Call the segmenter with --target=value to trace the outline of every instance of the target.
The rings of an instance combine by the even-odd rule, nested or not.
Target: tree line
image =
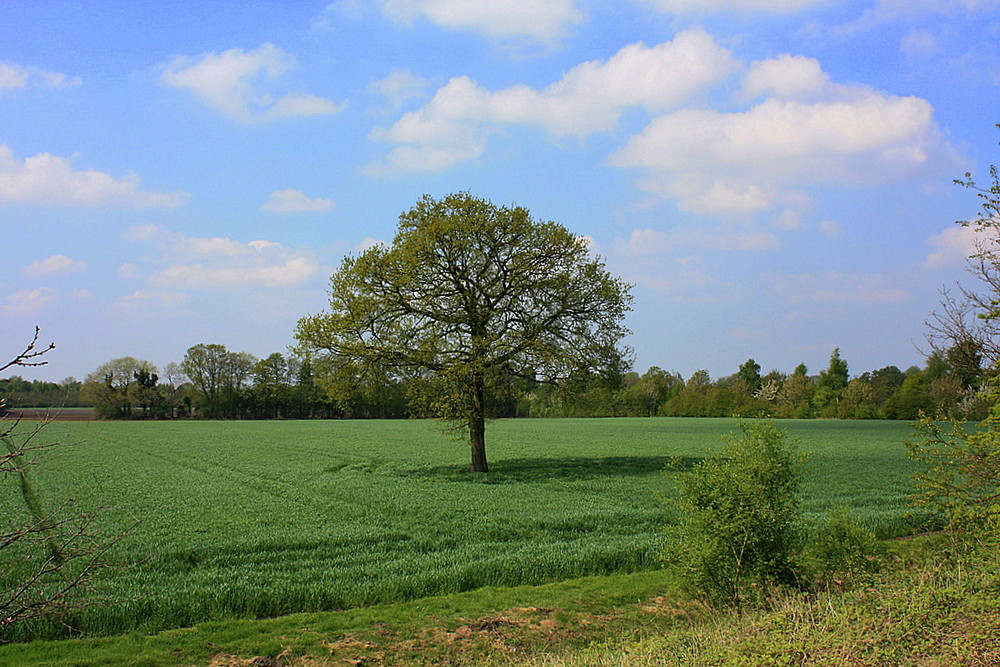
[[[495,378],[486,397],[494,417],[629,417],[652,416],[696,417],[769,416],[778,418],[917,419],[922,412],[971,419],[982,418],[987,410],[979,391],[989,378],[978,353],[958,346],[929,354],[923,367],[888,366],[852,376],[838,348],[831,353],[828,367],[813,375],[802,363],[789,373],[773,370],[763,375],[759,363],[750,358],[733,374],[712,379],[707,370],[698,370],[688,377],[653,366],[640,375],[622,361],[618,370],[576,375],[560,386],[515,377]],[[110,419],[208,418],[213,419],[407,418],[432,416],[429,406],[437,397],[421,376],[384,373],[346,379],[332,356],[276,352],[261,360],[246,352],[234,352],[219,344],[198,344],[189,349],[181,363],[169,363],[161,369],[151,362],[126,356],[103,363],[82,382],[71,378],[59,383],[23,380],[19,375],[0,380],[0,393],[15,407],[93,406],[98,417]]]

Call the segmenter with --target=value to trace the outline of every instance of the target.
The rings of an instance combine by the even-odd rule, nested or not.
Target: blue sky
[[[0,4],[0,331],[10,358],[37,326],[58,346],[46,367],[17,371],[26,377],[54,380],[87,374],[112,357],[132,356],[164,366],[198,343],[218,343],[259,356],[287,350],[298,318],[325,308],[327,280],[345,254],[392,238],[399,215],[422,196],[466,190],[500,204],[515,202],[588,238],[612,271],[634,285],[635,302],[628,323],[639,372],[652,364],[688,376],[698,368],[726,376],[751,356],[766,370],[822,369],[837,346],[855,374],[883,366],[922,364],[923,321],[937,303],[939,289],[961,279],[972,238],[953,222],[976,214],[976,198],[951,180],[1000,162],[1000,0],[386,0],[197,2],[39,1]]]

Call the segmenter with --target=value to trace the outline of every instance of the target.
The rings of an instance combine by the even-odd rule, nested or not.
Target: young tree
[[[307,348],[328,350],[343,361],[337,368],[360,373],[374,367],[415,376],[428,381],[417,385],[434,394],[431,404],[437,416],[468,430],[473,472],[488,472],[484,428],[491,411],[486,399],[494,386],[515,376],[555,383],[579,371],[605,366],[626,330],[621,323],[631,301],[628,286],[605,270],[603,263],[590,255],[586,241],[556,223],[535,221],[527,209],[518,206],[500,207],[462,191],[437,200],[427,195],[400,217],[399,229],[391,245],[378,245],[355,257],[347,257],[331,279],[330,311],[301,319],[295,336]]]
[[[772,421],[741,422],[739,434],[728,438],[722,452],[711,454],[678,480],[680,495],[676,502],[680,523],[672,528],[666,558],[668,562],[680,567],[691,585],[714,601],[737,605],[743,604],[750,583],[792,583],[795,579],[793,557],[799,545],[800,516],[798,495],[801,473],[802,457]]]

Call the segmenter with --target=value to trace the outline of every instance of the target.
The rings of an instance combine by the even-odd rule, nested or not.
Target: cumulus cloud
[[[889,182],[924,173],[954,160],[953,149],[943,140],[934,119],[931,105],[921,98],[896,96],[864,87],[832,84],[813,59],[785,56],[753,64],[744,79],[741,98],[767,96],[745,111],[723,112],[701,108],[689,108],[659,116],[610,158],[611,165],[642,170],[645,175],[637,182],[642,189],[676,200],[681,209],[703,214],[752,213],[772,209],[794,189],[816,184],[856,186]]]
[[[163,256],[149,262],[153,269],[146,279],[150,287],[157,291],[172,291],[190,289],[216,289],[229,287],[278,288],[298,285],[312,278],[319,270],[319,266],[309,257],[272,241],[256,240],[246,243],[222,237],[193,237],[163,229],[155,225],[144,225],[131,228],[122,235],[128,240],[154,244],[161,252]]]
[[[425,97],[430,85],[429,81],[415,74],[407,68],[395,68],[386,77],[371,84],[370,89],[386,98],[393,107],[398,107],[411,99]]]
[[[331,199],[319,197],[311,198],[296,189],[285,189],[272,192],[267,200],[260,208],[265,211],[286,213],[307,212],[317,212],[328,211],[334,208],[334,204]]]
[[[951,267],[961,265],[972,255],[980,251],[979,245],[982,241],[982,237],[977,233],[975,227],[953,225],[942,232],[927,239],[927,243],[932,249],[920,266],[927,269],[935,269]]]
[[[30,316],[37,313],[48,303],[54,299],[56,293],[50,288],[44,287],[31,290],[22,290],[9,295],[5,299],[2,308],[6,314],[18,316]]]
[[[572,0],[507,0],[503,2],[485,2],[481,0],[381,0],[382,10],[387,17],[398,22],[409,24],[421,16],[443,28],[478,32],[494,39],[525,38],[544,43],[554,43],[564,36],[570,27],[583,22],[585,16]]]
[[[62,254],[56,254],[44,260],[32,262],[23,272],[28,275],[44,275],[61,274],[82,272],[87,269],[87,264],[80,260],[74,260]]]
[[[147,192],[139,189],[139,177],[131,173],[119,179],[95,170],[73,170],[70,158],[54,156],[45,152],[19,161],[8,146],[0,144],[0,204],[21,203],[56,206],[147,208],[152,207],[176,207],[186,199],[186,192],[165,193]]]
[[[705,14],[727,12],[765,12],[781,14],[795,13],[816,5],[827,4],[829,0],[645,0],[646,4],[651,5],[662,12],[676,14]]]
[[[650,113],[658,113],[678,106],[730,75],[738,65],[730,54],[702,30],[695,29],[680,33],[673,41],[650,47],[637,43],[625,47],[608,60],[585,62],[571,69],[563,78],[541,90],[522,84],[491,93],[466,76],[452,78],[424,107],[406,114],[390,128],[376,128],[371,135],[375,139],[399,144],[383,161],[371,167],[372,172],[438,171],[480,156],[485,150],[489,135],[508,125],[538,126],[554,138],[574,137],[582,139],[595,133],[614,130],[624,110],[640,107]]]
[[[32,67],[24,67],[11,63],[0,62],[0,95],[6,90],[20,89],[30,87],[55,88],[75,87],[81,85],[82,81],[79,77],[69,77],[63,74]]]
[[[295,66],[295,57],[267,42],[256,50],[232,49],[218,53],[207,53],[195,58],[179,56],[166,66],[160,78],[165,85],[189,90],[211,107],[240,122],[265,122],[286,118],[336,114],[345,106],[319,96],[291,92],[275,97],[269,92],[269,85]]]

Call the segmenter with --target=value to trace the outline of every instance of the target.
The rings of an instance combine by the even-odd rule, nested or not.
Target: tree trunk
[[[485,390],[483,377],[477,374],[473,379],[472,410],[469,421],[471,452],[472,459],[470,468],[470,472],[488,472],[488,466],[485,447]]]

